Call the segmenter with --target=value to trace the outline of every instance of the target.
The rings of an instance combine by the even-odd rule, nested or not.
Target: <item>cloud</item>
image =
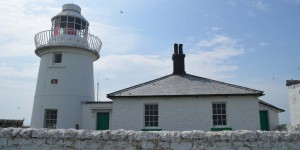
[[[0,63],[0,68],[1,72],[0,73],[0,77],[13,78],[36,78],[36,77],[38,73],[39,64],[37,63],[31,64],[33,63],[25,63],[14,65],[10,65],[6,63]]]
[[[249,16],[255,17],[259,10],[260,13],[261,12],[267,12],[271,11],[271,8],[269,4],[265,3],[265,1],[259,0],[252,0],[254,1],[249,1],[245,3],[247,4],[249,8],[248,13]]]
[[[253,7],[251,8],[254,8],[258,10],[265,11],[270,9],[269,5],[260,0],[257,0],[252,2],[249,4]]]
[[[237,5],[237,1],[235,0],[229,0],[227,1],[228,5],[230,5],[231,7],[235,7]]]
[[[265,47],[269,46],[269,43],[263,42],[261,42],[257,45],[260,47]]]
[[[196,45],[198,45],[196,46],[200,48],[203,47],[211,48],[220,47],[231,47],[236,45],[236,40],[233,39],[227,36],[221,35],[216,35],[211,39],[207,40],[203,40],[199,41]]]
[[[117,53],[119,54],[127,52],[133,49],[139,45],[143,40],[142,41],[143,38],[133,31],[128,31],[122,28],[117,27],[103,24],[95,22],[91,22],[92,26],[94,27],[90,30],[95,33],[94,34],[100,38],[103,43],[104,43],[102,48],[111,53]]]
[[[211,29],[213,32],[217,32],[218,31],[222,29],[218,27],[211,27]]]
[[[1,35],[0,41],[2,42],[0,47],[1,57],[14,56],[21,56],[32,55],[34,50],[34,43],[33,38],[36,33],[46,29],[50,29],[50,20],[51,16],[48,16],[50,7],[43,9],[43,11],[48,13],[40,13],[36,14],[31,10],[34,9],[34,10],[38,7],[38,3],[31,3],[35,1],[27,1],[18,0],[14,1],[1,1],[0,4],[0,18],[1,22],[0,27],[2,29],[6,29],[0,31]]]
[[[200,74],[204,75],[208,77],[214,77],[219,79],[223,78],[227,76],[220,76],[220,74],[224,74],[227,72],[236,71],[239,67],[235,64],[231,64],[233,63],[229,60],[233,57],[241,55],[245,53],[244,47],[243,47],[238,44],[238,40],[232,38],[228,36],[222,35],[216,35],[210,39],[206,40],[202,40],[198,41],[195,45],[196,45],[193,49],[194,54],[190,54],[187,58],[187,67],[190,67],[192,72],[196,74]]]
[[[285,2],[286,2],[286,3],[298,5],[300,4],[300,0],[280,0]]]

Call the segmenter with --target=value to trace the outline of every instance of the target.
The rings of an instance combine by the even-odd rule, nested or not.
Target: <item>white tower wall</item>
[[[87,51],[86,52],[82,50],[76,48],[62,47],[53,47],[45,53],[41,54],[41,58],[38,78],[34,103],[31,126],[35,128],[43,128],[44,120],[44,109],[57,109],[57,128],[75,128],[75,124],[79,124],[79,128],[81,125],[81,101],[94,101],[94,92],[93,69],[93,61],[97,58]],[[57,64],[53,64],[53,54],[61,51],[62,55],[62,62]],[[55,84],[51,84],[51,79],[57,79],[59,83]]]
[[[289,106],[290,110],[291,124],[293,126],[300,124],[300,83],[295,84],[287,86],[288,92]]]

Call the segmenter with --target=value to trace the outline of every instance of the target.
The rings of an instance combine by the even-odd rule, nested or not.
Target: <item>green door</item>
[[[269,127],[268,116],[268,112],[266,111],[260,111],[260,124],[261,130],[268,131],[269,131]]]
[[[97,113],[97,130],[108,130],[109,128],[109,112],[101,112]]]

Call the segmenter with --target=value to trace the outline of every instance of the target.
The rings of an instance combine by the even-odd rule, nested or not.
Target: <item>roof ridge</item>
[[[147,85],[160,80],[167,78],[175,74],[170,74],[165,76],[152,80],[139,84],[126,88],[120,90],[107,94],[107,97],[112,96],[112,95],[120,93],[133,89]]]
[[[300,80],[296,80],[290,79],[292,80],[286,80],[286,86],[290,86],[291,85],[300,83]]]
[[[186,74],[197,78],[201,78],[209,80],[213,82],[222,84],[223,85],[227,85],[232,87],[241,88],[239,89],[249,90],[253,92],[258,92],[263,93],[263,91],[258,90],[250,88],[248,88],[246,87],[233,84],[224,82],[211,79],[207,78],[194,75],[188,74]]]

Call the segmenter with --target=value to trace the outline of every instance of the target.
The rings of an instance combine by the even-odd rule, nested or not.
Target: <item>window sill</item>
[[[211,128],[211,131],[222,131],[227,130],[231,131],[233,129],[229,127],[230,128]]]
[[[65,66],[64,65],[56,64],[52,64],[54,65],[49,65],[48,68],[65,68]]]
[[[162,131],[162,129],[141,129],[141,131]]]

